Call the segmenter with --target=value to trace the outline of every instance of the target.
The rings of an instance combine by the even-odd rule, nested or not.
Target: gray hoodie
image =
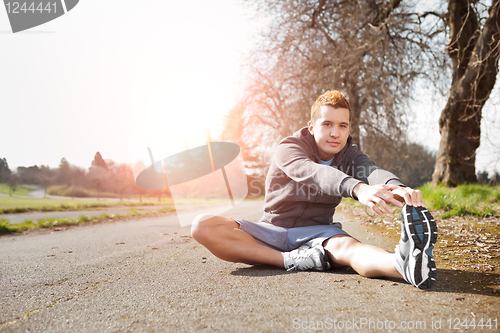
[[[356,145],[352,144],[352,136],[348,138],[346,146],[335,156],[331,166],[319,164],[320,160],[315,140],[306,126],[289,137],[283,139],[277,147],[266,179],[264,213],[261,221],[289,228],[316,225],[326,225],[332,223],[336,206],[340,204],[342,197],[354,197],[352,192],[354,187],[361,182],[371,185],[377,184],[404,185],[396,176],[389,172],[375,166],[374,162],[363,153],[359,151]]]

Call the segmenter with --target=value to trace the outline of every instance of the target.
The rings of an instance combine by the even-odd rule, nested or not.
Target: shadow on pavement
[[[271,265],[257,264],[255,265],[236,269],[235,271],[231,272],[231,275],[246,276],[273,276],[299,273],[297,272],[288,272],[282,268],[276,267]],[[343,268],[338,268],[320,272],[314,272],[320,274],[346,274],[353,275],[357,274],[354,270],[348,267]]]
[[[287,274],[291,274],[284,269],[275,266],[262,264],[257,264],[248,267],[238,268],[230,273],[232,275],[243,276],[275,276]]]
[[[484,295],[496,297],[500,297],[500,274],[496,273],[487,273],[473,272],[462,270],[440,269],[438,267],[438,274],[436,283],[431,289],[431,291],[438,292],[445,292],[462,293]]]
[[[500,274],[496,273],[486,273],[472,272],[460,270],[438,269],[438,279],[432,288],[425,291],[430,292],[438,292],[476,294],[496,297],[500,297]],[[296,272],[286,272],[284,269],[269,265],[255,265],[247,267],[239,268],[230,273],[231,275],[260,277],[265,276],[274,276],[298,273]],[[345,268],[333,269],[323,272],[316,272],[319,274],[325,274],[358,275],[353,269],[347,267]],[[391,281],[405,283],[403,279],[389,278],[379,279],[382,280]]]

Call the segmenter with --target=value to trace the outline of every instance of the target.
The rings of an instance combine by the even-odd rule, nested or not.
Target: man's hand
[[[391,191],[396,199],[409,205],[410,206],[418,207],[422,207],[426,205],[422,197],[422,194],[420,190],[415,190],[411,188],[407,187],[397,187],[397,188]]]
[[[424,204],[420,191],[405,187],[402,187],[398,185],[369,185],[361,183],[354,187],[353,192],[354,196],[357,197],[359,202],[375,211],[377,214],[382,215],[384,210],[389,213],[394,212],[387,204],[392,204],[398,207],[402,208],[404,203],[413,206],[423,206]]]

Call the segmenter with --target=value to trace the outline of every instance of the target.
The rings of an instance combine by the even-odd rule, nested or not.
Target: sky
[[[239,90],[239,69],[255,32],[255,23],[244,9],[233,0],[189,1],[157,0],[81,0],[76,7],[65,15],[43,25],[15,34],[11,32],[6,11],[0,6],[0,43],[2,50],[0,58],[1,128],[0,157],[5,157],[11,169],[21,166],[42,165],[57,167],[63,157],[76,166],[89,167],[97,150],[106,159],[130,163],[147,154],[147,147],[151,147],[156,159],[161,159],[188,146],[205,143],[208,131],[213,138],[220,135],[225,115],[235,104]]]
[[[216,139],[221,133],[224,117],[234,105],[241,91],[240,66],[251,49],[260,24],[249,11],[234,0],[105,0],[81,0],[75,8],[57,19],[26,31],[12,34],[5,9],[0,6],[0,132],[0,157],[6,157],[11,170],[20,166],[47,165],[55,169],[63,156],[72,164],[88,168],[98,150],[104,158],[121,163],[134,163],[139,159],[149,161],[147,147],[151,147],[155,160],[163,158],[186,148],[204,144],[208,133]],[[411,111],[414,116],[408,132],[411,139],[436,152],[439,146],[438,118],[446,99],[430,98],[422,91]],[[495,117],[498,106],[489,104],[484,112],[482,145],[478,151],[477,170],[498,170],[499,124]],[[497,88],[491,98],[499,101],[500,97]]]

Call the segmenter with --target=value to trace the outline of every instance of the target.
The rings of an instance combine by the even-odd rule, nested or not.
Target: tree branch
[[[479,25],[477,16],[468,0],[449,0],[448,19],[450,30],[450,40],[448,46],[447,45],[449,55],[453,62],[454,68],[453,83],[459,80],[465,72],[477,40]]]
[[[391,0],[387,5],[383,7],[381,11],[377,11],[377,15],[376,16],[370,23],[372,26],[376,26],[377,27],[385,22],[389,17],[392,13],[395,8],[398,7],[401,2],[401,0]]]
[[[500,57],[500,0],[494,0],[490,9],[490,14],[484,25],[483,30],[474,47],[468,66],[461,82],[461,86],[472,86],[474,90],[474,98],[484,103],[487,99],[495,83],[498,72],[498,64]]]

